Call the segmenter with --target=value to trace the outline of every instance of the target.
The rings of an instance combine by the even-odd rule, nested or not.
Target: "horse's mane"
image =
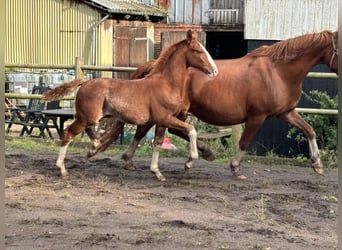
[[[142,78],[149,74],[152,70],[156,61],[157,60],[151,60],[139,66],[135,72],[133,74],[131,78],[132,79],[137,79]]]
[[[151,74],[162,71],[164,69],[167,62],[174,52],[177,51],[178,47],[186,43],[187,41],[186,39],[167,47],[169,48],[164,49],[156,60],[153,65],[153,68],[150,73]]]
[[[250,55],[255,57],[264,56],[270,57],[271,60],[275,61],[284,62],[284,63],[292,61],[305,53],[307,49],[311,49],[321,47],[323,43],[331,43],[332,32],[327,30],[319,33],[315,33],[307,34],[293,38],[292,38],[278,42],[270,46],[262,46],[250,52],[249,56]]]

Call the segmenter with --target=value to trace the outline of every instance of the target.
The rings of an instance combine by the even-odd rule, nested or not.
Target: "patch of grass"
[[[162,228],[150,228],[152,229],[147,229],[142,231],[138,231],[132,238],[127,239],[127,243],[135,245],[141,245],[139,244],[149,243],[160,242],[166,240],[168,236],[169,232],[166,230]]]
[[[71,198],[71,195],[67,192],[65,193],[64,193],[61,197],[65,199],[67,199]]]
[[[322,195],[321,198],[321,200],[331,202],[336,202],[336,203],[338,202],[338,198],[336,196],[332,195]]]
[[[10,151],[12,149],[19,149],[33,151],[35,151],[54,152],[58,150],[59,146],[56,141],[49,139],[34,138],[28,137],[16,137],[6,136],[5,139],[5,149],[6,151]]]

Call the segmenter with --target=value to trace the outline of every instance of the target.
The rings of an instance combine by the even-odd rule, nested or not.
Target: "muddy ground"
[[[37,153],[18,151],[6,152],[5,209],[6,249],[54,249],[58,250],[63,249],[184,249],[303,249],[337,249],[337,222],[338,206],[337,201],[338,183],[336,170],[327,171],[325,176],[319,176],[313,172],[311,168],[276,164],[268,165],[244,161],[244,173],[249,180],[237,180],[233,178],[225,163],[198,161],[188,175],[184,175],[183,166],[184,158],[164,158],[160,160],[160,167],[166,178],[166,182],[158,182],[149,171],[149,159],[135,158],[137,170],[133,171],[125,170],[119,155],[111,156],[100,154],[87,162],[85,154],[68,154],[66,165],[70,172],[70,179],[61,179],[54,165],[57,154]]]

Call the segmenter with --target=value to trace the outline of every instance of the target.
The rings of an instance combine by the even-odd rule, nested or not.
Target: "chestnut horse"
[[[93,150],[88,151],[88,156],[95,155],[97,145],[106,143],[101,137],[113,137],[112,135],[102,134],[104,125],[115,123],[121,132],[121,126],[125,123],[135,124],[139,127],[150,127],[155,124],[182,131],[189,136],[190,144],[190,153],[189,164],[198,157],[196,142],[196,132],[192,125],[175,118],[181,111],[181,101],[185,92],[184,87],[184,78],[189,66],[196,67],[207,75],[213,76],[217,75],[217,68],[213,60],[202,44],[197,39],[197,33],[189,30],[186,39],[175,44],[164,50],[156,62],[150,74],[143,79],[131,80],[104,78],[93,79],[89,81],[75,80],[44,93],[43,99],[47,101],[57,100],[79,87],[76,95],[75,104],[76,113],[74,122],[64,130],[59,155],[56,164],[64,177],[68,174],[64,164],[67,148],[70,143],[77,134],[86,131],[93,144]],[[159,168],[151,165],[151,168]],[[115,133],[119,131],[109,131]]]
[[[183,99],[183,109],[178,118],[182,120],[186,120],[187,112],[191,113],[201,120],[211,124],[223,126],[245,123],[245,127],[239,142],[239,150],[231,160],[231,169],[234,175],[239,178],[246,178],[239,171],[240,161],[253,137],[267,118],[277,117],[302,130],[308,139],[312,166],[317,173],[323,174],[323,169],[318,149],[314,130],[300,115],[295,109],[300,99],[302,91],[302,82],[309,71],[316,65],[322,63],[328,65],[333,72],[338,73],[338,32],[323,31],[318,33],[312,33],[281,41],[269,46],[261,46],[250,53],[238,59],[222,60],[215,60],[219,70],[219,74],[215,78],[211,79],[196,69],[189,67],[187,77],[187,92],[184,96],[189,98]],[[123,156],[128,167],[133,166],[132,159],[138,143],[144,135],[138,129],[133,141],[128,150]],[[214,156],[206,144],[197,140],[198,148],[206,160],[213,160]],[[138,68],[133,77],[142,77],[152,69],[155,62],[151,61]],[[165,128],[157,125],[156,132],[157,145],[162,143]],[[181,131],[169,129],[170,132],[188,140],[188,136]],[[158,169],[153,169],[159,179],[164,179]],[[158,158],[152,158],[157,161],[153,164],[157,164]]]

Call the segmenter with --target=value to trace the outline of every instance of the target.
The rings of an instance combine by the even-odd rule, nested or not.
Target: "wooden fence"
[[[75,78],[84,78],[84,70],[100,71],[123,72],[134,72],[136,69],[136,67],[122,67],[102,66],[84,65],[83,57],[75,57],[75,64],[65,65],[36,65],[30,64],[5,64],[5,68],[19,68],[42,69],[75,69]],[[296,108],[297,111],[301,113],[306,113],[326,115],[330,114],[337,115],[339,110],[329,109],[318,109],[300,108]],[[5,97],[15,99],[34,99],[41,98],[41,95],[24,94],[14,93],[5,93]],[[337,79],[337,75],[334,73],[325,73],[309,72],[307,77],[322,78],[332,78]],[[239,140],[241,132],[241,125],[232,126],[232,135],[233,139],[236,144]],[[66,96],[60,100],[74,100],[74,96]]]

